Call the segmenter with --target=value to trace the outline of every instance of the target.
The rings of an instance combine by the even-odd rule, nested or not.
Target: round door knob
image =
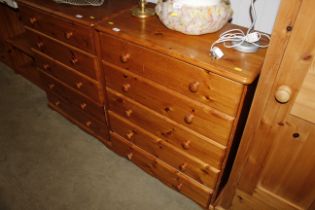
[[[65,34],[65,38],[68,39],[69,39],[73,36],[73,32],[66,32]]]
[[[186,142],[182,143],[182,147],[187,150],[191,147],[190,146],[191,142],[189,141],[184,141]]]
[[[126,110],[125,113],[126,116],[129,117],[132,115],[133,111],[130,109],[128,110]]]
[[[188,124],[192,124],[194,117],[195,116],[191,113],[190,113],[186,115],[184,119],[184,121]]]
[[[290,100],[292,92],[292,91],[290,87],[285,85],[281,85],[281,87],[280,85],[276,91],[275,96],[276,100],[280,103],[286,103]]]
[[[122,54],[120,57],[121,62],[123,63],[127,63],[130,59],[131,55],[128,53],[124,53],[126,54]]]
[[[84,110],[86,109],[87,105],[86,103],[81,103],[80,106],[81,109]]]
[[[32,16],[29,20],[29,21],[31,24],[35,24],[37,22],[37,18],[33,17]]]
[[[196,81],[189,84],[189,90],[194,93],[196,93],[198,91],[200,84],[200,82]]]
[[[128,92],[129,88],[130,90],[131,85],[127,83],[128,84],[123,84],[122,89],[124,92]]]

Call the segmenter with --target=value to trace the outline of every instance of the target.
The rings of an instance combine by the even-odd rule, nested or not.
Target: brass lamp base
[[[144,9],[140,8],[136,7],[137,8],[133,8],[132,11],[132,15],[136,17],[143,18],[145,18],[155,15],[155,10],[152,8],[142,8]]]

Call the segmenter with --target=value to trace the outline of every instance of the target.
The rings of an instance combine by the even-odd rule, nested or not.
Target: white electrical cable
[[[251,24],[246,33],[244,32],[240,29],[233,29],[226,31],[220,35],[219,39],[212,43],[210,50],[211,55],[216,58],[220,58],[221,57],[216,55],[217,47],[214,47],[218,44],[223,43],[226,48],[234,48],[239,46],[246,42],[250,43],[256,46],[261,48],[265,48],[269,46],[269,44],[263,45],[257,43],[262,37],[266,37],[268,41],[271,37],[267,34],[259,32],[254,31],[254,29],[257,19],[257,14],[256,9],[254,4],[254,0],[251,0],[250,11],[252,18]],[[230,44],[226,43],[230,42]]]

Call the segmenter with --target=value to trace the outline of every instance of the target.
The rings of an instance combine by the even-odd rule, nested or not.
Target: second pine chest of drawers
[[[101,140],[108,139],[108,128],[104,110],[105,99],[104,84],[104,77],[98,57],[98,37],[94,27],[98,22],[118,12],[134,5],[134,1],[127,0],[118,4],[113,4],[112,1],[106,1],[102,7],[90,7],[87,9],[82,7],[68,6],[51,1],[29,0],[20,0],[19,4],[21,16],[25,26],[27,37],[33,52],[48,98],[49,106],[83,129]]]

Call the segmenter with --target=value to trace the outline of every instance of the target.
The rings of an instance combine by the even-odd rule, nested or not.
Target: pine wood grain
[[[139,147],[170,165],[186,174],[202,184],[212,189],[216,186],[216,184],[220,170],[215,168],[208,164],[194,157],[183,151],[178,149],[160,138],[146,131],[142,128],[121,117],[113,112],[110,111],[109,114],[112,131],[118,134]]]
[[[292,108],[291,113],[292,114],[310,122],[315,123],[315,85],[314,87],[315,79],[315,60],[314,58],[313,63],[313,64],[310,68],[305,78],[301,88],[296,99],[295,103]]]
[[[218,110],[235,117],[243,90],[243,85],[207,71],[199,67],[178,60],[168,56],[129,42],[105,34],[101,34],[102,52],[102,59],[107,65],[109,64],[114,65],[144,78],[151,80],[190,98],[210,106]],[[126,60],[122,60],[125,56]],[[192,86],[196,83],[196,87]],[[226,93],[227,89],[229,94]]]
[[[112,149],[119,154],[125,157],[133,162],[142,169],[151,175],[157,178],[167,185],[192,199],[203,207],[207,207],[209,204],[209,199],[213,191],[193,180],[172,167],[166,164],[162,161],[129,142],[117,134],[112,132],[111,134],[112,140],[107,146]]]
[[[185,97],[167,89],[160,85],[144,79],[121,69],[106,66],[104,67],[107,80],[107,86],[120,93],[165,116],[211,139],[225,146],[228,145],[230,135],[234,121],[234,117],[229,116],[214,109],[187,99]],[[128,84],[128,90],[124,89]],[[187,118],[191,117],[191,119]]]
[[[120,15],[109,19],[98,24],[97,29],[117,37],[125,39],[132,43],[136,43],[147,48],[149,48],[180,60],[203,68],[211,72],[244,84],[250,84],[257,78],[263,63],[264,56],[266,51],[262,48],[256,54],[239,53],[232,49],[223,48],[225,55],[221,60],[213,60],[209,55],[209,51],[211,43],[218,39],[219,34],[228,29],[238,27],[234,25],[228,25],[218,32],[200,36],[190,36],[175,32],[165,27],[155,16],[142,20],[132,17],[128,10]],[[115,32],[111,29],[114,27],[120,28],[120,32]],[[108,23],[115,23],[113,25]]]
[[[315,17],[313,11],[314,1],[282,1],[280,10],[271,43],[258,87],[249,119],[245,131],[235,165],[233,169],[232,176],[218,203],[228,208],[231,196],[233,196],[233,189],[237,188],[245,193],[247,197],[244,201],[244,205],[249,204],[250,209],[254,207],[250,204],[259,198],[262,205],[271,205],[270,209],[309,209],[313,205],[315,197],[313,190],[314,177],[313,156],[310,148],[314,145],[313,136],[314,124],[302,120],[292,116],[290,112],[303,81],[311,65],[315,46],[314,39],[315,30],[312,26]],[[289,102],[282,104],[276,101],[274,95],[279,85],[286,85],[291,88],[293,93]],[[265,194],[255,194],[262,188]]]
[[[185,151],[202,160],[207,163],[216,167],[220,167],[225,156],[225,147],[201,135],[186,128],[185,127],[158,114],[138,103],[110,89],[107,89],[108,94],[109,110],[110,110],[123,117],[127,117],[128,120],[137,125],[138,125],[153,134],[165,140],[169,143],[184,151]]]

